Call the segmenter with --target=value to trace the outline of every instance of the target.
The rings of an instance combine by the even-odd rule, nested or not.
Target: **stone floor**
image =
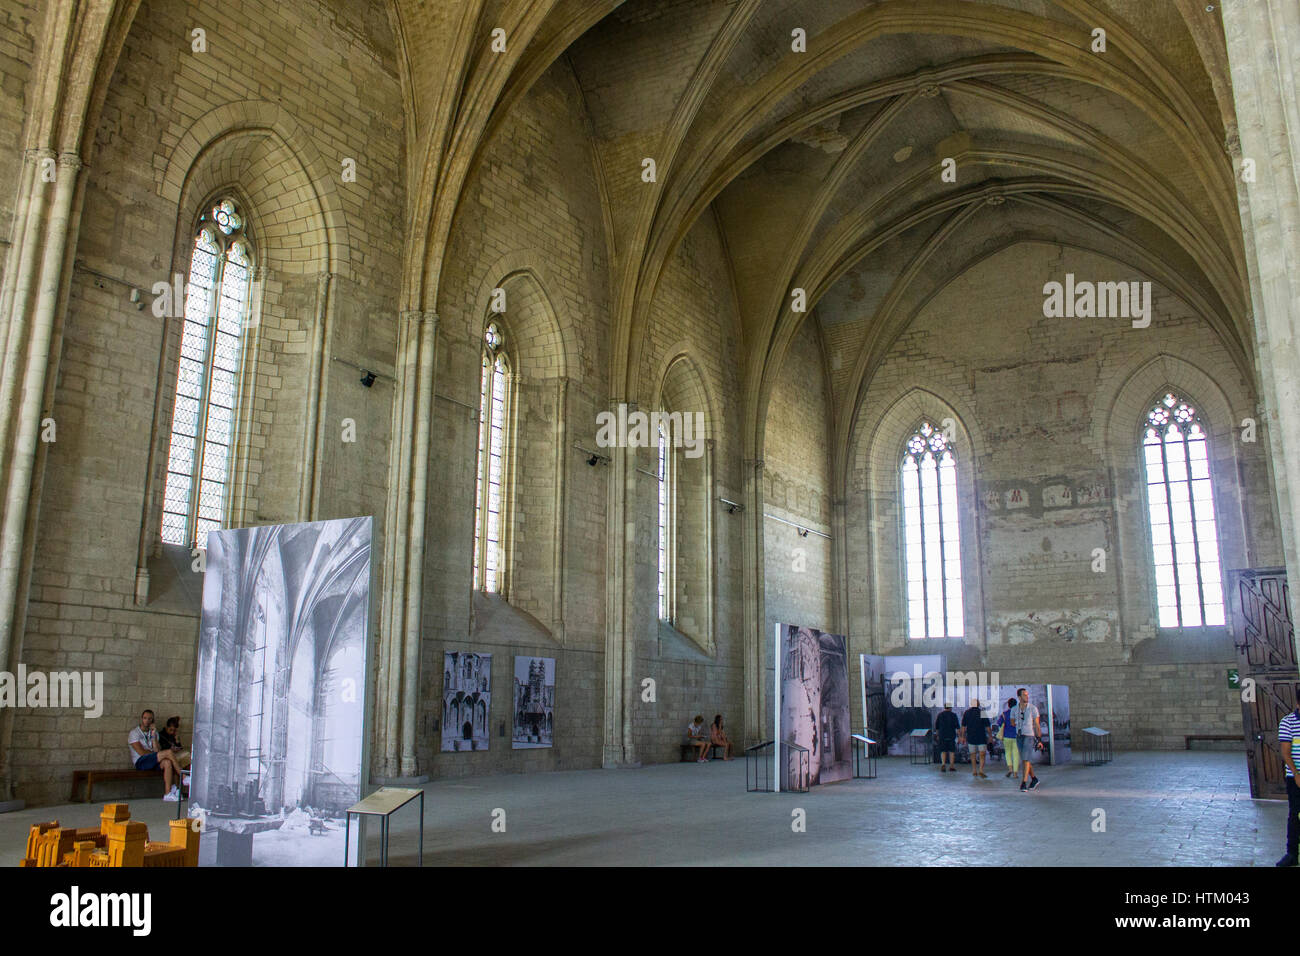
[[[1023,862],[1053,866],[1209,865],[1271,865],[1284,848],[1285,802],[1251,800],[1242,755],[1210,752],[1120,753],[1110,765],[1092,768],[1074,764],[1042,770],[1039,790],[1025,794],[997,768],[987,780],[973,780],[967,768],[950,775],[894,757],[879,761],[879,778],[826,785],[806,794],[746,794],[744,761],[665,765],[618,771],[597,770],[445,780],[426,784],[425,865],[1003,865]],[[98,804],[41,808],[0,815],[0,860],[10,864],[21,852],[30,823],[51,818],[72,826],[94,825]],[[412,807],[395,816],[390,853],[393,865],[415,864],[416,812]],[[163,833],[176,805],[141,799],[129,801],[134,817]],[[791,832],[793,809],[806,810],[806,833]],[[504,809],[506,832],[492,832],[493,810]],[[1105,832],[1093,832],[1097,809],[1105,812]]]

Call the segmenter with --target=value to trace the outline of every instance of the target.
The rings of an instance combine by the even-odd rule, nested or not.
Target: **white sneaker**
[[[171,790],[161,799],[166,802],[177,802],[180,800],[179,787],[173,786]]]

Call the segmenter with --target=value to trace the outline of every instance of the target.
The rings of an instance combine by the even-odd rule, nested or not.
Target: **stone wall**
[[[950,668],[997,671],[1002,683],[1034,681],[1069,684],[1074,725],[1107,727],[1122,748],[1181,746],[1183,734],[1240,732],[1240,700],[1227,688],[1226,671],[1236,660],[1225,627],[1168,631],[1157,628],[1139,442],[1145,411],[1169,386],[1198,406],[1208,425],[1222,568],[1277,565],[1282,559],[1262,431],[1257,442],[1242,442],[1242,419],[1255,415],[1253,389],[1215,331],[1175,295],[1155,284],[1151,327],[1137,330],[1127,319],[1044,318],[1042,284],[1070,273],[1097,281],[1137,278],[1129,267],[1099,255],[1042,243],[1020,243],[990,257],[955,278],[926,304],[895,344],[866,392],[849,485],[847,582],[854,653],[947,653]],[[905,637],[897,475],[904,432],[921,413],[956,419],[967,619],[965,639],[910,641]]]
[[[34,805],[64,798],[73,767],[126,766],[125,736],[145,706],[190,725],[200,580],[186,552],[164,554],[156,531],[178,350],[177,324],[153,316],[152,285],[187,269],[193,226],[206,199],[231,185],[245,202],[263,287],[243,366],[252,374],[243,525],[297,520],[308,387],[308,345],[324,274],[333,274],[334,330],[324,352],[387,374],[369,391],[350,367],[331,360],[324,369],[325,434],[318,518],[373,513],[382,532],[401,232],[401,102],[388,26],[358,17],[346,3],[319,2],[291,5],[150,1],[141,5],[114,76],[98,129],[96,161],[89,172],[53,409],[58,439],[48,448],[22,661],[30,668],[103,671],[106,701],[103,717],[89,721],[76,711],[18,711],[12,736],[16,795]],[[143,525],[152,578],[148,604],[135,604],[135,574]],[[357,159],[358,181],[346,184],[339,175],[344,156]],[[192,51],[190,29],[206,28],[207,52]],[[150,500],[145,500],[151,439],[157,455]],[[344,417],[356,421],[356,443],[342,442]],[[326,197],[313,206],[302,199],[309,185]],[[144,292],[142,310],[128,300],[132,288]]]
[[[792,342],[772,392],[765,429],[763,479],[766,625],[763,633],[764,689],[772,686],[775,624],[803,625],[838,633],[832,603],[833,573],[831,551],[830,407],[825,365],[816,327],[810,322],[803,325]],[[763,714],[764,726],[770,728],[771,714]]]
[[[430,486],[438,490],[429,512],[419,746],[420,769],[435,777],[599,766],[603,717],[606,467],[590,467],[575,444],[595,449],[595,414],[607,406],[608,258],[597,180],[579,92],[566,64],[554,65],[516,106],[489,144],[469,181],[449,242],[438,310],[440,323]],[[494,319],[502,327],[513,372],[512,444],[507,450],[506,600],[473,592],[473,547],[480,380],[484,327]],[[493,654],[492,737],[486,752],[440,752],[443,654],[457,650]],[[556,658],[555,742],[553,748],[511,751],[513,655],[534,655]],[[505,312],[492,313],[492,291],[505,289]],[[563,541],[556,567],[555,548],[559,533]],[[556,574],[562,591],[556,604]]]

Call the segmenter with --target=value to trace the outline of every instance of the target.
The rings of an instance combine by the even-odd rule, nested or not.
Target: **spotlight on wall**
[[[717,500],[725,506],[728,514],[734,514],[744,511],[744,504],[732,501],[721,496]]]
[[[375,373],[366,369],[361,369],[362,375],[361,373],[360,382],[364,387],[368,388],[372,387],[375,382],[377,377]]]
[[[608,456],[604,455],[575,443],[574,447],[578,450],[586,455],[586,462],[589,466],[594,467],[599,464],[609,464],[611,460]]]
[[[800,537],[805,538],[807,537],[809,532],[808,529],[801,528],[797,528],[797,531]]]

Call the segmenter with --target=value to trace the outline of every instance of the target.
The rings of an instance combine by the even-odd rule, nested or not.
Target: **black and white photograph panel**
[[[555,682],[555,658],[514,656],[512,749],[548,748],[553,746]]]
[[[200,865],[340,865],[344,856],[344,811],[361,798],[365,778],[366,682],[371,563],[371,517],[209,532],[197,666],[190,816],[203,821]]]
[[[443,682],[444,689],[441,751],[476,751],[487,750],[489,746],[489,720],[491,712],[491,669],[492,655],[467,652],[445,652]]]
[[[795,625],[777,625],[780,637],[779,658],[781,665],[780,738],[784,744],[782,760],[782,786],[786,789],[803,789],[809,786],[846,779],[851,775],[851,734],[847,650],[845,637]]]

